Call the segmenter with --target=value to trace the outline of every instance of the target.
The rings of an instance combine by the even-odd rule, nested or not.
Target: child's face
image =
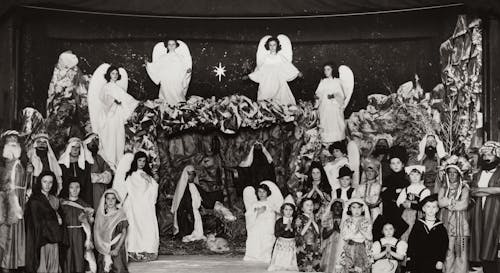
[[[410,182],[413,183],[420,183],[421,181],[422,174],[421,176],[420,172],[416,171],[411,171],[409,175]]]
[[[340,149],[333,149],[333,154],[331,154],[335,157],[333,158],[339,158],[344,156],[344,155]]]
[[[392,224],[388,223],[389,224],[385,224],[383,228],[383,233],[385,237],[393,237],[394,233],[394,228]]]
[[[432,202],[428,202],[424,205],[422,209],[425,214],[426,217],[430,217],[431,218],[435,217],[435,216],[439,210],[438,206],[438,202],[436,201]]]
[[[259,188],[257,192],[258,198],[260,200],[266,200],[268,196],[267,191],[265,189]]]
[[[287,207],[286,205],[283,209],[283,215],[284,217],[288,217],[288,218],[293,216],[293,213],[294,211],[292,207],[287,205]]]
[[[361,216],[362,212],[362,205],[361,205],[357,203],[353,203],[352,205],[351,203],[350,210],[353,217],[357,217]]]
[[[339,179],[340,184],[342,188],[346,188],[350,187],[351,183],[351,177],[347,176],[344,176]]]
[[[334,215],[341,216],[343,211],[343,207],[342,203],[338,202],[335,202],[332,206],[331,210],[333,214]]]
[[[78,198],[80,191],[80,184],[77,182],[71,182],[69,186],[69,196],[73,198]]]
[[[450,183],[455,183],[459,181],[459,178],[460,176],[457,170],[452,168],[448,168],[450,169],[447,169],[447,172]]]
[[[321,179],[321,172],[318,168],[314,168],[311,172],[311,176],[314,182],[315,181],[320,181]]]
[[[403,167],[403,163],[402,162],[399,158],[392,158],[390,161],[390,167],[392,171],[396,172],[396,173],[401,171]]]
[[[374,170],[370,168],[369,168],[365,171],[366,177],[369,180],[374,180],[376,178],[377,174],[378,173]]]
[[[313,200],[308,200],[304,202],[302,208],[303,212],[307,214],[311,214],[313,213],[314,205],[312,201]]]
[[[144,169],[146,162],[146,158],[140,158],[138,159],[137,160],[137,168],[141,170]]]
[[[70,152],[70,156],[74,157],[78,157],[80,154],[80,145],[74,145],[73,147],[72,145]]]
[[[48,175],[46,176],[44,176],[41,180],[41,191],[45,193],[49,193],[52,188],[53,184],[53,177]]]
[[[110,193],[109,192],[106,196],[105,201],[107,207],[110,208],[115,208],[116,206],[116,196],[114,194]]]

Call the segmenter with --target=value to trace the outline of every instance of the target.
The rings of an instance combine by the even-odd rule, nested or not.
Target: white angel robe
[[[147,72],[153,82],[160,85],[159,98],[171,105],[175,105],[186,100],[186,95],[191,76],[187,71],[190,67],[188,62],[184,56],[173,51],[160,56],[158,60],[152,63],[148,63],[146,67]]]
[[[280,210],[269,200],[264,201],[257,201],[248,208],[245,214],[247,233],[246,247],[244,261],[259,262],[269,263],[271,259],[273,247],[276,239],[274,234],[274,230],[276,218],[276,214]],[[262,208],[262,206],[266,208],[264,212],[259,214],[254,210],[257,208]]]
[[[295,99],[287,82],[294,80],[298,76],[299,71],[293,64],[280,54],[266,54],[265,58],[260,66],[259,65],[253,73],[249,74],[249,78],[253,81],[259,84],[257,99],[259,100],[272,100],[282,105],[295,105],[296,103]]]
[[[124,125],[137,106],[138,102],[117,84],[112,82],[108,82],[103,87],[99,94],[99,98],[103,105],[103,116],[98,120],[99,124],[97,130],[100,139],[103,156],[106,161],[114,168],[122,157],[124,153],[125,145],[125,129]],[[121,104],[117,104],[114,100],[121,102]]]
[[[319,103],[318,111],[319,113],[319,123],[321,139],[323,143],[330,143],[343,140],[345,137],[346,125],[344,115],[344,110],[346,106],[344,102],[346,98],[342,88],[341,81],[337,78],[326,78],[321,80],[317,88],[316,93]],[[328,97],[333,95],[333,99]]]
[[[127,233],[126,248],[129,253],[158,253],[159,247],[159,231],[155,208],[158,192],[158,185],[156,181],[150,177],[149,181],[142,176],[146,174],[141,169],[131,174],[126,180],[124,184],[126,190],[123,207],[126,213],[129,224],[129,228]]]

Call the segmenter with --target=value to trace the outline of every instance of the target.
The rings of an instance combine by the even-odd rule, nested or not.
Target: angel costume
[[[344,140],[346,137],[345,133],[346,129],[346,125],[344,117],[344,111],[349,102],[352,95],[354,84],[354,76],[350,68],[344,65],[339,67],[339,78],[325,78],[320,81],[315,94],[318,100],[319,126],[321,139],[323,143],[330,143]]]
[[[244,261],[259,262],[269,263],[271,260],[272,250],[276,240],[274,226],[275,228],[276,214],[278,213],[283,202],[283,197],[278,187],[272,181],[265,181],[261,184],[266,184],[271,191],[271,195],[265,200],[257,200],[255,189],[252,187],[245,187],[243,194],[246,211],[245,215],[247,234],[246,247],[245,252]],[[260,213],[256,210],[265,208],[264,212]]]
[[[98,272],[128,273],[127,262],[127,256],[125,244],[122,244],[117,256],[111,256],[111,251],[114,250],[122,235],[123,230],[128,228],[128,223],[126,215],[122,208],[119,207],[117,210],[108,210],[105,205],[105,198],[107,194],[114,194],[117,201],[121,204],[122,200],[117,192],[112,189],[108,189],[103,195],[100,201],[100,204],[96,212],[94,230],[94,240],[95,248],[99,254],[98,259]]]
[[[286,35],[281,34],[277,36],[282,49],[275,54],[271,54],[269,50],[266,50],[265,45],[271,36],[269,35],[263,37],[260,41],[257,51],[257,66],[254,72],[248,75],[251,80],[259,84],[257,99],[260,101],[263,100],[272,100],[283,105],[295,105],[296,103],[295,99],[289,87],[287,82],[292,81],[300,74],[299,70],[292,64],[293,54],[291,42]]]
[[[176,188],[172,203],[171,211],[174,215],[174,235],[180,234],[183,242],[188,242],[206,239],[204,235],[202,218],[199,210],[201,206],[202,199],[197,187],[198,181],[198,177],[195,177],[193,181],[189,181],[189,172],[195,172],[194,166],[188,165],[184,169],[178,182]]]
[[[339,255],[335,269],[335,273],[346,273],[355,272],[366,273],[370,272],[371,266],[371,253],[372,231],[372,226],[369,214],[369,207],[360,199],[353,198],[347,202],[344,208],[340,230],[341,238],[339,245]],[[348,214],[350,208],[353,203],[361,204],[364,214],[358,217],[354,217]],[[357,267],[358,271],[354,271]]]
[[[160,86],[159,98],[172,106],[185,101],[187,91],[191,78],[192,58],[188,46],[183,41],[177,40],[178,47],[173,51],[168,51],[164,42],[157,43],[153,49],[152,58],[153,62],[147,63],[146,68],[148,75],[154,83]]]
[[[122,159],[117,169],[113,187],[120,194],[120,198],[123,199],[123,207],[126,213],[129,225],[126,244],[129,255],[133,260],[140,261],[148,261],[157,259],[159,247],[159,230],[155,207],[158,194],[158,183],[149,175],[142,170],[138,170],[126,177],[125,173],[129,170],[132,162],[134,158],[134,154],[128,153]]]
[[[122,68],[118,68],[121,79],[115,82],[106,82],[105,75],[110,65],[105,63],[99,66],[94,73],[89,84],[88,98],[89,114],[93,132],[99,135],[101,144],[101,148],[104,159],[109,163],[112,168],[116,166],[123,155],[125,146],[125,129],[124,125],[139,103],[132,96],[127,93],[128,83],[128,76],[126,71]]]

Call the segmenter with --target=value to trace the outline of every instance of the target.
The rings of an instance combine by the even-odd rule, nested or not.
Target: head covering
[[[445,172],[446,188],[445,197],[452,198],[456,200],[459,200],[464,186],[468,187],[466,183],[464,182],[463,177],[465,173],[471,169],[471,165],[465,158],[456,156],[454,155],[445,161],[445,168],[444,166]],[[450,184],[449,177],[447,171],[449,169],[454,169],[458,172],[459,176],[459,184],[456,195],[453,197],[449,197],[450,188]]]
[[[34,169],[33,176],[39,176],[43,169],[43,165],[41,160],[39,156],[37,155],[36,150],[38,146],[37,141],[41,140],[47,143],[47,156],[50,169],[56,176],[58,183],[62,183],[61,176],[62,172],[57,159],[50,145],[49,139],[48,135],[44,133],[40,133],[33,137],[33,143],[32,147],[28,150],[28,157]]]
[[[283,202],[284,203],[295,205],[295,201],[290,193],[289,195],[287,195]]]
[[[425,150],[427,146],[427,139],[428,137],[433,136],[436,140],[437,144],[435,148],[436,148],[436,153],[439,159],[440,159],[446,156],[447,154],[445,150],[443,142],[441,141],[437,135],[433,134],[428,134],[424,136],[419,145],[419,155],[417,156],[417,160],[420,161],[424,158],[425,154]]]
[[[112,246],[115,242],[119,240],[121,234],[113,238],[112,236],[115,229],[118,224],[123,221],[127,220],[126,214],[119,203],[117,211],[110,211],[106,212],[105,202],[107,194],[114,194],[118,203],[122,201],[117,191],[113,189],[109,189],[104,192],[101,198],[96,214],[94,228],[94,241],[95,249],[104,256],[105,264],[105,269],[109,269],[105,272],[108,272],[111,266],[112,262],[111,256],[110,254]]]
[[[400,218],[398,220],[382,215],[380,215],[376,220],[373,227],[374,233],[380,233],[378,234],[374,234],[374,237],[383,236],[383,227],[387,224],[391,224],[394,228],[394,237],[399,239],[400,236],[408,229],[408,225],[405,221]]]
[[[20,135],[18,131],[14,130],[8,130],[4,132],[0,135],[0,139],[1,137],[2,139],[8,136],[15,136],[19,137]]]
[[[70,155],[72,147],[79,146],[80,146],[80,153],[78,159],[78,165],[81,170],[85,169],[85,162],[87,161],[91,164],[93,164],[93,158],[87,159],[86,158],[85,150],[82,144],[82,141],[78,138],[74,137],[70,139],[69,139],[65,152],[62,154],[59,160],[59,163],[65,165],[67,169],[68,168],[70,167]]]
[[[378,134],[380,135],[375,135],[373,138],[373,147],[375,147],[377,143],[381,140],[386,140],[389,146],[389,148],[392,147],[394,138],[389,134]]]
[[[500,158],[500,143],[495,141],[487,141],[480,149],[479,151],[480,155],[488,154],[492,154],[496,156],[498,158]]]
[[[423,208],[426,203],[433,202],[437,202],[438,200],[438,195],[436,194],[432,194],[428,196],[423,199],[420,203],[420,207]]]
[[[420,174],[424,174],[425,172],[425,166],[421,165],[413,165],[405,167],[405,171],[408,175],[409,174],[413,171],[415,170],[419,172]]]
[[[406,150],[405,147],[397,145],[398,146],[393,146],[389,151],[389,159],[397,158],[401,160],[403,164],[406,164],[408,161],[408,155]]]
[[[199,207],[200,209],[202,199],[200,194],[196,186],[198,183],[198,176],[195,176],[194,183],[188,183],[189,173],[191,172],[195,172],[195,168],[191,165],[185,167],[177,184],[175,192],[173,199],[171,211],[174,215],[174,235],[178,233],[179,231],[177,216],[177,211],[186,189],[189,185],[189,190],[191,195],[192,203],[192,208],[194,219],[194,223],[193,232],[183,238],[183,242],[186,242],[204,239],[205,237],[203,234],[203,227],[201,215],[199,212]]]
[[[366,183],[367,180],[366,175],[366,171],[370,169],[370,170],[374,170],[377,174],[378,181],[381,185],[382,183],[382,175],[380,175],[382,172],[382,167],[380,161],[372,157],[367,157],[369,158],[364,158],[361,163],[361,167],[363,171],[361,179],[361,184]]]
[[[342,167],[339,170],[339,175],[338,177],[339,179],[346,176],[352,177],[353,173],[355,172],[353,171],[346,165]]]
[[[91,164],[94,164],[94,159],[92,153],[87,146],[90,143],[96,138],[98,138],[98,135],[94,133],[90,133],[86,135],[83,142],[83,150],[85,155],[85,159]]]
[[[254,157],[254,150],[256,145],[260,145],[262,149],[262,152],[265,156],[269,164],[273,162],[273,159],[271,155],[265,147],[260,142],[256,142],[251,148],[249,153],[245,159],[239,165],[239,167],[245,167],[243,168],[249,167],[252,165]]]

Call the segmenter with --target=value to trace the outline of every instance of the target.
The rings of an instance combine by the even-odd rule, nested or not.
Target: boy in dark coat
[[[413,273],[437,273],[442,271],[448,248],[448,236],[447,231],[442,222],[439,221],[436,216],[439,210],[437,195],[433,194],[423,199],[421,203],[423,211],[425,215],[424,219],[419,219],[414,225],[409,236],[408,245],[408,250],[407,254],[409,263],[408,268]]]

